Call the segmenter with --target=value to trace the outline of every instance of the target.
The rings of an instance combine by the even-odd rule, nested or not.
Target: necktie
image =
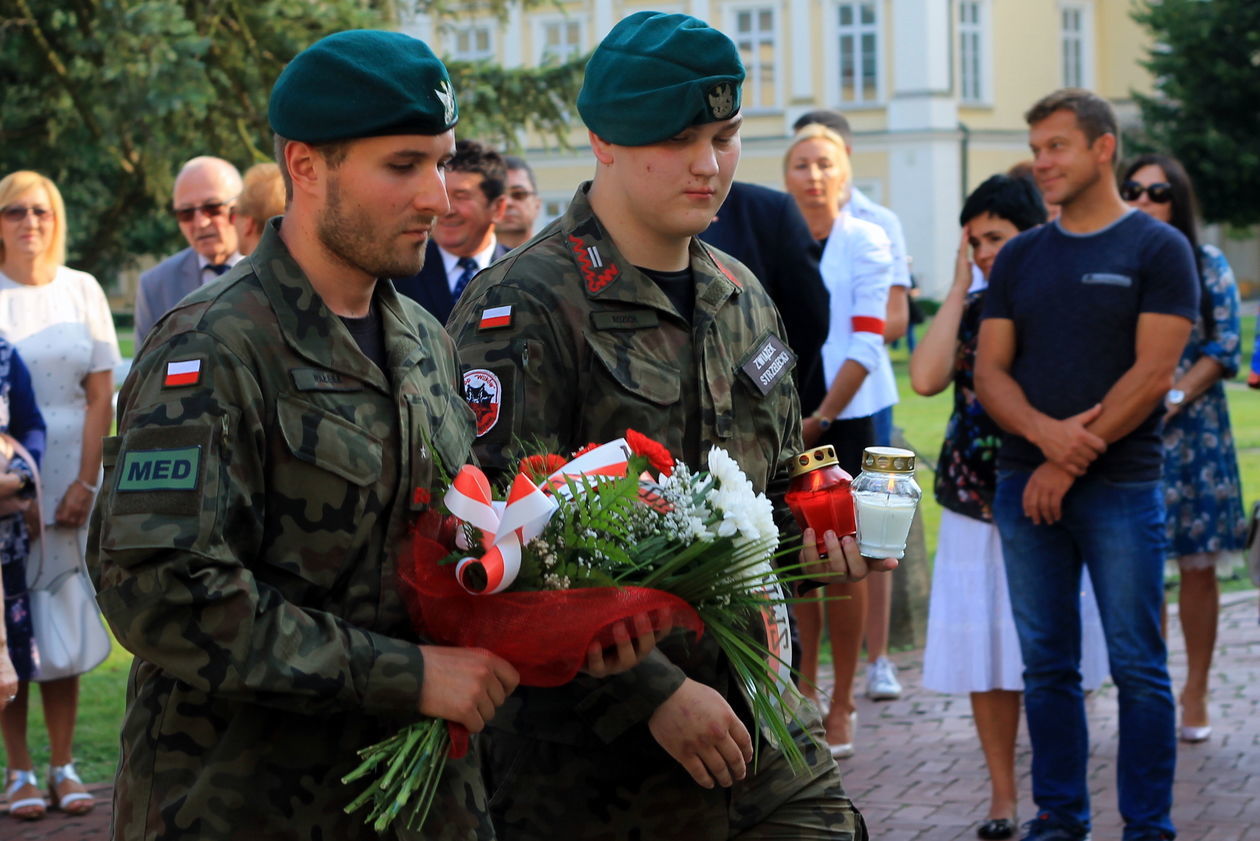
[[[231,268],[228,264],[224,263],[222,264],[209,264],[205,266],[205,269],[210,271],[217,275],[221,276]]]
[[[467,285],[479,269],[476,262],[472,257],[460,257],[457,262],[457,267],[463,270],[458,278],[452,294],[453,299],[457,301]]]

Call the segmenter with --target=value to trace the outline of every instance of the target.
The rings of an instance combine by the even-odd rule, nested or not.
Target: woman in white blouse
[[[815,124],[804,127],[794,138],[784,158],[786,190],[795,198],[814,236],[825,244],[819,269],[830,297],[830,329],[822,350],[826,393],[818,407],[805,406],[803,430],[805,445],[828,444],[834,445],[841,468],[856,476],[864,448],[875,443],[872,415],[896,402],[895,380],[883,340],[884,322],[892,276],[892,254],[889,239],[881,228],[843,211],[850,194],[852,171],[843,140],[828,128]],[[836,684],[824,722],[832,754],[838,758],[852,756],[856,718],[853,690],[867,608],[867,582],[828,586],[828,595],[849,597],[824,603],[831,637]],[[803,691],[813,695],[824,611],[821,603],[796,605],[802,650]]]
[[[88,518],[99,482],[103,436],[108,435],[112,421],[113,369],[121,359],[106,297],[93,276],[66,267],[66,214],[61,196],[53,182],[33,171],[17,171],[0,180],[0,334],[17,347],[30,370],[36,398],[47,425],[47,447],[43,462],[44,511],[39,512],[43,536],[32,542],[32,567],[42,555],[38,574],[43,582],[83,565]],[[94,806],[73,766],[72,746],[77,709],[79,680],[77,675],[41,681],[36,672],[50,740],[51,763],[47,783],[54,806],[70,814],[82,814]],[[13,816],[26,819],[41,818],[47,809],[26,740],[29,682],[21,682],[16,698],[0,715],[8,764],[6,788]]]

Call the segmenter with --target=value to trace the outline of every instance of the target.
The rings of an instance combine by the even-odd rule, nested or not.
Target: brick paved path
[[[875,841],[949,841],[975,838],[974,826],[986,816],[989,788],[966,696],[944,696],[920,688],[922,650],[895,655],[906,691],[899,701],[877,703],[859,699],[859,725],[856,737],[857,756],[840,764],[849,792],[864,813]],[[1260,841],[1260,633],[1256,591],[1227,594],[1223,599],[1218,646],[1213,669],[1210,711],[1214,730],[1209,741],[1198,744],[1179,743],[1173,817],[1182,841]],[[1091,739],[1091,797],[1094,813],[1093,841],[1120,841],[1122,824],[1116,802],[1115,769],[1118,729],[1116,689],[1107,683],[1088,702]],[[1023,797],[1018,811],[1021,821],[1034,817],[1029,778],[1030,752],[1025,728],[1021,727],[1016,763]],[[1170,612],[1170,667],[1177,692],[1185,673],[1184,651],[1175,605]]]
[[[971,841],[976,822],[984,818],[988,795],[987,780],[965,697],[943,696],[919,688],[922,650],[895,655],[906,691],[900,701],[877,703],[859,700],[858,756],[841,763],[848,789],[867,817],[873,841]],[[1223,600],[1218,647],[1214,667],[1211,712],[1215,732],[1206,743],[1179,746],[1174,815],[1180,841],[1260,841],[1260,627],[1257,623],[1257,593],[1230,593]],[[1092,748],[1091,772],[1095,841],[1119,841],[1121,827],[1114,786],[1117,722],[1115,688],[1107,684],[1089,702]],[[109,787],[93,786],[102,803],[89,816],[73,819],[54,812],[41,822],[23,825],[0,814],[0,839],[7,841],[102,841],[108,837]],[[1170,612],[1171,666],[1176,687],[1184,674],[1185,660],[1175,606]],[[1030,752],[1022,727],[1017,761],[1025,796],[1020,808],[1021,820],[1033,817],[1033,807],[1027,795]]]

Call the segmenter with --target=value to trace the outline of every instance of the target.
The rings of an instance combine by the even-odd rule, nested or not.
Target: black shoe
[[[1015,824],[1013,820],[1004,818],[989,819],[979,826],[976,833],[979,838],[994,841],[1011,838],[1015,831]]]
[[[1049,812],[1042,812],[1034,820],[1027,822],[1023,825],[1024,833],[1019,841],[1090,841],[1090,832],[1078,824],[1071,824],[1056,820]]]

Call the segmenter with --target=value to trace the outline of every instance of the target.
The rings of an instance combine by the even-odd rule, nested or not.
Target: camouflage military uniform
[[[191,295],[153,331],[120,395],[120,435],[105,441],[103,487],[91,525],[90,560],[102,608],[120,642],[136,655],[129,681],[114,805],[115,837],[122,839],[348,839],[380,837],[342,809],[356,792],[339,781],[358,762],[354,752],[417,718],[424,663],[395,582],[394,553],[435,482],[434,452],[449,469],[467,460],[472,421],[459,391],[453,344],[431,317],[382,283],[375,292],[389,365],[385,374],[367,359],[313,290],[272,226],[255,253],[222,280]],[[443,796],[432,837],[477,838],[479,779]]]
[[[724,447],[739,461],[756,487],[781,495],[787,484],[787,462],[800,446],[801,413],[791,374],[794,358],[783,342],[784,328],[769,297],[744,266],[692,239],[691,266],[695,279],[695,310],[690,327],[652,280],[623,259],[591,210],[583,185],[563,218],[473,280],[447,325],[460,348],[467,394],[479,419],[475,450],[483,466],[500,471],[516,463],[526,441],[562,453],[636,429],[659,440],[694,467],[703,467],[710,445]],[[636,669],[603,681],[582,676],[559,690],[519,689],[492,721],[486,766],[496,831],[506,841],[568,837],[587,840],[754,838],[773,829],[777,838],[865,838],[862,820],[846,797],[834,759],[799,733],[811,771],[794,776],[777,750],[763,743],[760,769],[729,790],[703,790],[651,737],[646,721],[687,676],[718,689],[749,725],[749,711],[735,688],[733,676],[710,636],[694,646],[671,636]],[[823,730],[812,704],[806,715],[820,742]]]

